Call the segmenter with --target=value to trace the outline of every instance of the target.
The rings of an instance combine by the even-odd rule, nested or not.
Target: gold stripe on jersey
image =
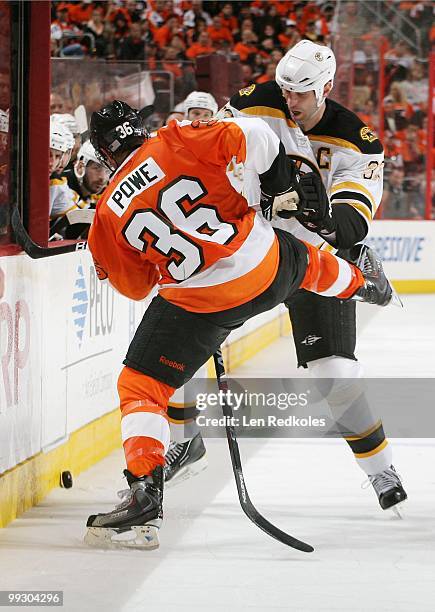
[[[338,249],[325,241],[320,247],[316,247],[320,250],[330,252],[334,252]]]
[[[240,109],[240,112],[256,116],[261,118],[261,115],[285,120],[288,126],[294,128],[298,128],[297,124],[285,116],[285,113],[281,110],[265,106],[255,106],[251,107]]]
[[[377,206],[372,194],[367,188],[360,184],[352,181],[347,181],[339,183],[332,186],[331,190],[331,195],[339,191],[352,190],[359,191],[365,195],[369,199],[372,204],[374,210],[376,210]]]
[[[360,202],[352,201],[347,198],[342,200],[338,199],[334,199],[331,204],[339,204],[344,203],[354,208],[363,215],[368,222],[372,222],[372,215],[371,211],[369,211],[368,207]]]
[[[386,439],[383,442],[374,449],[370,451],[363,453],[354,453],[355,458],[366,458],[374,455],[377,454],[383,450],[387,446],[388,442]]]
[[[354,436],[346,436],[343,438],[347,441],[354,441],[359,440],[368,436],[371,434],[380,427],[382,423],[379,419],[373,426],[358,435]]]
[[[361,154],[361,149],[354,144],[346,140],[338,138],[328,136],[320,135],[322,136],[307,134],[308,138],[313,141],[323,142],[344,148],[348,148],[353,150]]]
[[[331,195],[339,195],[339,191],[352,191],[356,200],[358,198],[359,192],[365,195],[371,204],[371,209],[367,204],[360,201],[353,201],[347,196],[341,201],[355,208],[358,212],[362,214],[369,224],[372,220],[377,207],[374,198],[368,189],[362,185],[358,183],[350,181],[346,181],[334,185],[331,189]],[[340,198],[335,196],[332,202],[335,203],[340,203]]]
[[[64,178],[56,178],[50,179],[49,184],[50,186],[57,185],[63,185],[67,183],[66,178],[62,177]]]

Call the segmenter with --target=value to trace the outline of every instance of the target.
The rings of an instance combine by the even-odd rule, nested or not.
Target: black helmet
[[[126,102],[115,100],[98,111],[92,113],[90,124],[90,140],[96,152],[98,159],[112,170],[117,168],[118,164],[114,157],[115,153],[129,152],[140,146],[150,136],[145,126],[145,120],[149,114],[149,106],[141,111],[131,108]]]

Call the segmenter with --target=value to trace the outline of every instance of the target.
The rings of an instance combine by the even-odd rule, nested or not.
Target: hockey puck
[[[66,470],[61,472],[60,481],[60,486],[67,489],[72,488],[73,484],[73,482],[72,475],[70,471]]]

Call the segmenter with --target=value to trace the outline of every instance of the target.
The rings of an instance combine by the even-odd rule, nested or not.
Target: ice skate
[[[350,261],[356,265],[362,272],[366,283],[349,299],[364,302],[381,306],[394,305],[403,307],[401,300],[389,281],[383,269],[381,260],[376,252],[365,244],[357,244],[350,251]]]
[[[163,513],[162,509],[163,491],[163,468],[159,466],[154,469],[151,475],[138,478],[132,475],[128,470],[123,471],[130,488],[121,493],[122,502],[110,512],[89,516],[87,523],[88,530],[84,539],[85,543],[91,546],[106,548],[113,548],[122,547],[152,550],[159,547],[158,532],[162,522]]]
[[[199,432],[195,437],[185,442],[181,443],[172,442],[166,455],[166,462],[164,468],[164,478],[167,487],[173,486],[182,482],[206,469],[207,466],[206,451],[202,437]]]
[[[406,500],[407,496],[399,476],[392,465],[390,467],[376,474],[368,476],[368,478],[376,493],[380,505],[383,510],[392,509],[395,514],[401,519],[401,515],[397,506]]]

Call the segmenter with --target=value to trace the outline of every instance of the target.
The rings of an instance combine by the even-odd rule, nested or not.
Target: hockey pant
[[[251,317],[274,307],[300,288],[327,296],[337,296],[344,299],[351,297],[364,282],[363,277],[359,269],[329,253],[321,251],[309,244],[303,244],[285,232],[276,231],[280,244],[280,265],[275,279],[269,288],[249,303],[223,312],[206,314],[189,312],[157,296],[146,311],[128,351],[118,383],[120,401],[122,438],[128,470],[137,477],[150,473],[158,465],[164,465],[164,457],[169,445],[170,435],[167,411],[168,402],[175,390],[187,382],[194,374],[216,351],[232,330],[240,326]]]

